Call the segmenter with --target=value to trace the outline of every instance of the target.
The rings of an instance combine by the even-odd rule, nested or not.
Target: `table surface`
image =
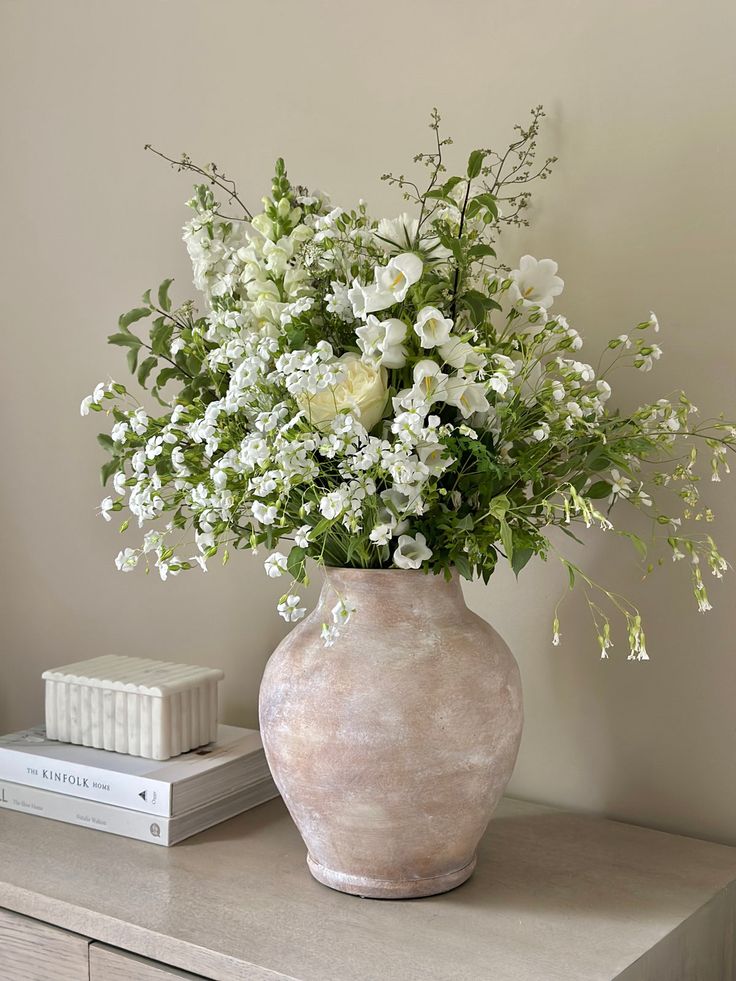
[[[613,979],[736,879],[736,849],[590,816],[567,813],[507,798],[502,802],[481,846],[477,871],[465,885],[443,896],[407,901],[372,901],[339,894],[311,880],[306,867],[304,846],[280,799],[272,801],[171,848],[164,848],[13,812],[0,811],[0,905],[107,943],[221,981],[359,981],[599,981]]]

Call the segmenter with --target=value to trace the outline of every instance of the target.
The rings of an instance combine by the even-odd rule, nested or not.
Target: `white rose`
[[[338,360],[346,367],[345,376],[342,381],[312,396],[304,396],[299,399],[300,408],[304,409],[311,424],[321,431],[329,431],[333,420],[341,411],[350,410],[357,416],[364,427],[369,431],[376,425],[381,418],[387,401],[387,370],[366,364],[354,353],[347,353]]]

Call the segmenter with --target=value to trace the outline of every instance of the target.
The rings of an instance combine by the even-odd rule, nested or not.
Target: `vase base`
[[[432,877],[413,879],[382,879],[348,874],[330,869],[318,863],[308,853],[307,862],[311,875],[319,882],[335,890],[364,898],[383,899],[405,899],[426,897],[447,892],[461,885],[472,875],[476,865],[477,857],[473,856],[472,860],[460,869]]]

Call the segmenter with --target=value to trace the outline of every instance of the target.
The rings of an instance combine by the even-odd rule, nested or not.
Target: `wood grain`
[[[12,912],[0,909],[0,977],[6,981],[89,981],[88,957],[89,939]]]
[[[736,878],[736,848],[506,799],[502,802],[481,845],[477,870],[467,883],[447,895],[407,902],[362,900],[340,894],[316,883],[307,871],[305,848],[281,801],[270,802],[171,848],[161,848],[19,813],[0,811],[0,905],[108,944],[215,981],[514,981],[662,981],[670,975],[652,975],[649,967],[689,958],[687,981],[724,981],[719,965],[732,963],[734,934],[721,926],[728,921],[729,886]]]
[[[206,981],[202,976],[184,972],[102,944],[92,943],[89,949],[89,981]]]

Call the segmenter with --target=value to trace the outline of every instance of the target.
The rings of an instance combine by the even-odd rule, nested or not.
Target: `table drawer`
[[[208,981],[199,975],[191,974],[103,944],[94,943],[89,946],[89,981]]]
[[[0,908],[0,975],[4,981],[48,981],[52,978],[56,981],[88,981],[89,973],[88,949],[90,941],[86,938]]]

